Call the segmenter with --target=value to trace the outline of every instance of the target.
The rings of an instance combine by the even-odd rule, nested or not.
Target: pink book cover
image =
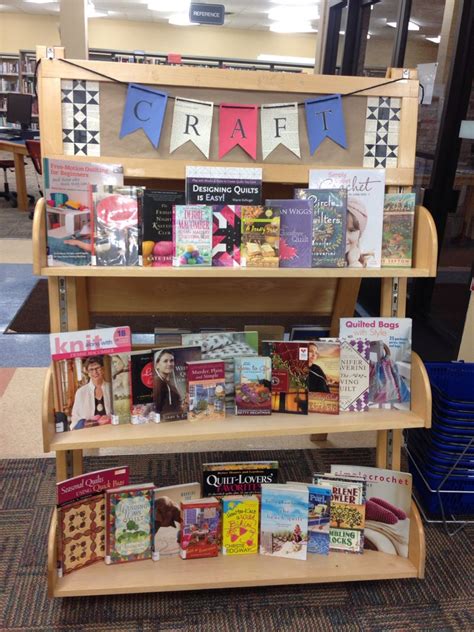
[[[62,481],[56,484],[57,496],[57,504],[60,505],[94,494],[125,485],[129,484],[129,465],[118,468],[110,468],[91,472]]]
[[[212,266],[229,267],[240,267],[241,227],[241,208],[237,205],[217,205],[212,207],[213,215],[212,259]]]

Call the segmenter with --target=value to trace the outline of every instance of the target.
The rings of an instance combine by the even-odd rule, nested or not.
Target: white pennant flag
[[[301,157],[300,150],[298,119],[298,103],[282,103],[280,104],[269,104],[261,105],[261,122],[262,152],[264,160],[280,143],[286,147],[298,157]]]
[[[213,113],[213,102],[199,101],[176,97],[172,125],[170,147],[170,154],[174,151],[188,141],[193,142],[204,155],[207,159],[209,156],[210,143]]]

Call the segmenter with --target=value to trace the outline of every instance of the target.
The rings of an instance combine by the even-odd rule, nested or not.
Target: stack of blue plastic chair
[[[447,519],[451,516],[466,516],[474,514],[474,363],[451,362],[443,363],[426,363],[432,390],[433,402],[432,428],[428,430],[419,429],[406,431],[406,435],[409,469],[413,476],[413,483],[422,506],[429,514]]]

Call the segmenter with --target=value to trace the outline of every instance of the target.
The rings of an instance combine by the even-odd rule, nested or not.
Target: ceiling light
[[[154,11],[167,13],[188,12],[191,0],[150,0],[148,3],[148,9]]]
[[[265,61],[279,63],[284,63],[305,64],[314,66],[315,61],[314,58],[306,57],[289,56],[268,54],[259,54],[257,58],[260,61]]]
[[[317,30],[312,28],[311,22],[296,22],[286,21],[284,22],[275,22],[269,26],[269,31],[277,33],[303,33],[312,32],[316,34]]]
[[[25,0],[25,2],[35,4],[45,4],[52,3],[53,0]]]
[[[370,40],[372,34],[369,32],[367,34],[367,40]]]
[[[340,30],[342,31],[339,31],[339,35],[345,35],[345,31],[344,30]]]
[[[197,23],[190,22],[188,13],[175,13],[170,16],[168,21],[170,25],[187,26],[198,26]]]
[[[321,1],[319,0],[270,0],[271,3],[274,4],[290,6],[294,6],[295,7],[308,5],[313,6]]]
[[[306,22],[319,19],[319,15],[317,7],[313,6],[299,7],[278,6],[273,8],[267,13],[270,20],[279,22],[290,21]]]
[[[439,35],[435,37],[426,37],[426,40],[430,41],[436,44],[439,44],[440,42],[441,36]]]
[[[88,4],[87,5],[87,17],[90,18],[98,18],[107,17],[107,12],[101,11],[97,11],[93,2],[89,0]]]
[[[408,30],[411,31],[419,31],[421,27],[410,20],[408,23]],[[387,26],[389,26],[393,28],[397,28],[397,22],[386,22]]]

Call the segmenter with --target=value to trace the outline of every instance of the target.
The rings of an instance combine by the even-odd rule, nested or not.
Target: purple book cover
[[[308,200],[294,200],[290,199],[282,200],[272,200],[266,200],[266,205],[280,208],[280,267],[287,267],[310,268],[312,257],[312,245],[311,241],[312,229],[312,203]]]

